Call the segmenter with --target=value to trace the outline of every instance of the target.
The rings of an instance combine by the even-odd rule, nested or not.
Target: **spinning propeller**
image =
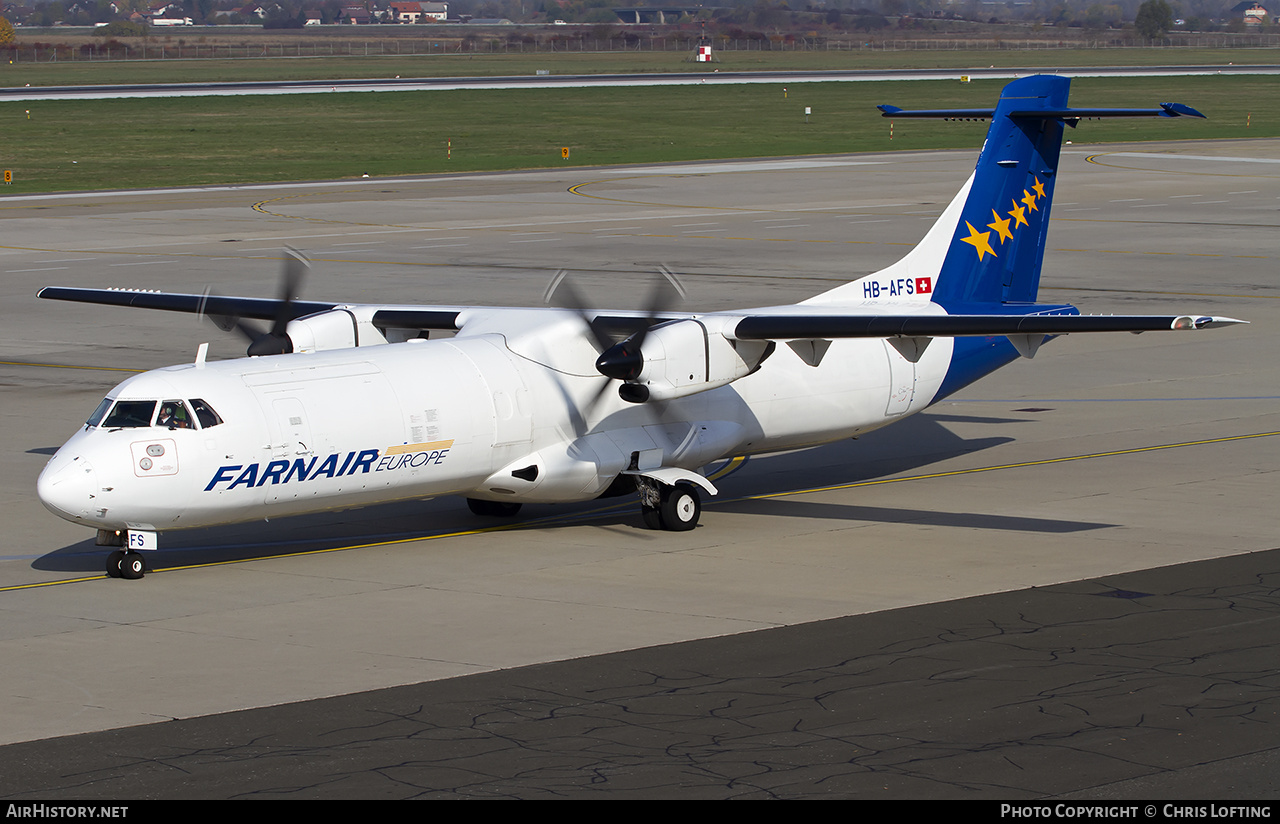
[[[310,266],[309,260],[299,251],[291,247],[285,247],[282,263],[280,290],[275,317],[269,330],[236,316],[220,315],[207,315],[223,331],[237,330],[250,341],[246,352],[250,356],[285,354],[293,352],[293,344],[286,332],[288,324],[295,316],[294,305],[303,280]]]
[[[567,270],[559,270],[543,296],[546,303],[571,310],[579,316],[590,333],[600,354],[595,364],[597,371],[606,379],[585,406],[587,412],[594,408],[613,380],[624,381],[618,390],[621,398],[633,403],[645,402],[649,393],[642,387],[627,383],[640,375],[644,365],[642,346],[649,331],[678,299],[688,297],[676,275],[667,266],[660,266],[658,272],[662,277],[656,279],[643,316],[627,328],[640,327],[637,331],[618,342],[609,334],[609,326],[616,328],[617,319],[598,317],[573,284],[566,279]]]

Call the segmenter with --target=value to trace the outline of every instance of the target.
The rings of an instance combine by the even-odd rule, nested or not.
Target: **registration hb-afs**
[[[62,518],[97,529],[99,543],[119,547],[108,560],[108,572],[137,578],[145,566],[135,549],[155,548],[157,532],[443,495],[464,496],[478,514],[511,514],[523,502],[570,502],[635,491],[646,525],[673,530],[691,529],[699,520],[701,493],[716,493],[699,469],[720,458],[814,445],[858,435],[904,418],[1064,333],[1207,328],[1238,322],[1213,316],[1083,316],[1072,306],[1035,303],[1063,131],[1085,117],[1201,115],[1185,106],[1165,103],[1153,110],[1069,108],[1067,78],[1034,75],[1008,84],[994,110],[883,111],[894,117],[983,117],[992,119],[975,171],[918,246],[895,265],[794,305],[711,313],[605,312],[584,309],[360,305],[302,301],[262,299],[48,287],[40,297],[203,313],[249,333],[255,357],[179,365],[147,372],[121,383],[51,460],[37,483],[41,501]],[[251,332],[244,318],[275,319],[272,332]],[[456,334],[429,340],[435,329]]]

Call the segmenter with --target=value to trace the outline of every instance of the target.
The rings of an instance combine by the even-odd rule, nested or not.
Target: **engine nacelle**
[[[359,318],[354,310],[341,307],[295,319],[287,324],[286,333],[292,345],[292,352],[316,352],[387,343],[386,338],[370,323],[368,318]]]
[[[623,399],[634,403],[683,397],[723,386],[754,372],[775,348],[774,342],[730,340],[722,334],[719,327],[712,329],[702,320],[684,319],[653,326],[643,337],[638,352],[631,338],[603,353],[597,365],[602,373],[625,381],[618,393]]]

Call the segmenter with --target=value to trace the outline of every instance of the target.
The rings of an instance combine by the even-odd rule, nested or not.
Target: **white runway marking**
[[[882,165],[890,161],[830,160],[787,160],[716,164],[704,164],[685,166],[668,166],[633,169],[622,169],[602,170],[611,174],[652,174],[670,176],[757,171],[769,171],[811,169],[871,165]]]

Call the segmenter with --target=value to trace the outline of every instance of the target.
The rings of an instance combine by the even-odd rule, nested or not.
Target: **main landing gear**
[[[640,499],[642,517],[645,524],[649,529],[672,531],[690,531],[698,525],[702,509],[701,499],[698,487],[690,483],[680,482],[673,485],[664,484],[644,476],[634,476],[636,489]],[[473,514],[485,517],[514,517],[522,506],[519,502],[492,501],[470,498],[466,498],[468,506]],[[618,483],[603,498],[625,493],[625,485]],[[625,477],[618,479],[625,482]]]
[[[686,483],[671,485],[662,484],[642,476],[637,476],[636,480],[642,515],[645,524],[648,528],[672,531],[689,531],[697,526],[702,508],[700,496],[696,486]]]

